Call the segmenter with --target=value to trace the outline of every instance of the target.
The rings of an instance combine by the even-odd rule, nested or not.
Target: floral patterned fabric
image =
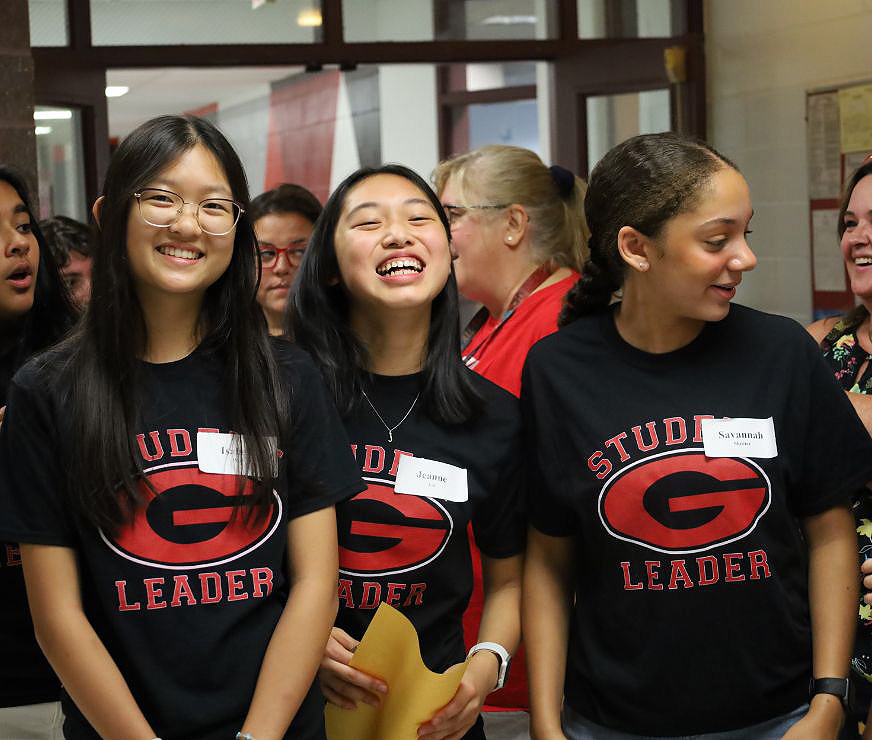
[[[857,393],[872,394],[872,363],[868,363],[862,372],[862,376],[858,378],[858,371],[871,356],[861,346],[857,337],[857,329],[868,314],[864,312],[858,316],[853,315],[839,320],[820,344],[825,359],[833,370],[836,379],[845,390]]]
[[[835,377],[844,390],[856,393],[872,394],[872,361],[872,357],[861,347],[856,331],[868,315],[864,309],[836,322],[820,345],[825,359],[833,370]],[[860,596],[858,629],[852,665],[855,672],[872,684],[872,606],[866,604]],[[872,556],[872,497],[868,489],[863,489],[855,497],[853,507],[857,528],[860,562]]]

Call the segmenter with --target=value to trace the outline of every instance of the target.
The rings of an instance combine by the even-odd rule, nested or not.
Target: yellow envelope
[[[433,673],[423,664],[417,634],[411,622],[401,613],[382,601],[350,662],[351,666],[385,681],[389,689],[378,708],[359,701],[356,710],[347,710],[328,703],[325,714],[327,736],[329,740],[415,740],[419,726],[453,698],[465,670],[466,663],[453,666],[442,674]]]

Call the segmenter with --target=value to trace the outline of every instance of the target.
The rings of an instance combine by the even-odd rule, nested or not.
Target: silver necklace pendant
[[[382,424],[388,432],[388,442],[393,443],[393,432],[402,425],[411,413],[415,406],[420,396],[420,391],[415,397],[411,405],[407,411],[397,424],[391,427],[387,424],[368,396],[365,391],[361,390],[365,399]]]

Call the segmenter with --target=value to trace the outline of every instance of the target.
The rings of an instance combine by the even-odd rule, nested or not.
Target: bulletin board
[[[837,217],[842,189],[845,181],[872,150],[872,83],[808,92],[806,112],[809,174],[809,223],[812,263],[813,310],[815,319],[843,313],[853,307],[854,302],[837,239]]]

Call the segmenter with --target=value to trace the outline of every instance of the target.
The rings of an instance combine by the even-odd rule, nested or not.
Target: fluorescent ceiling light
[[[129,90],[129,86],[107,86],[105,89],[105,96],[108,98],[119,97],[125,95]]]
[[[322,25],[322,19],[320,9],[309,8],[300,11],[297,17],[297,25],[303,27],[318,27]]]
[[[35,110],[33,116],[34,120],[67,120],[72,118],[72,110],[56,109],[53,110]]]
[[[35,126],[35,132],[36,136],[49,134],[52,132],[52,128],[49,126]]]
[[[528,24],[535,24],[537,20],[536,15],[496,15],[483,19],[481,22],[482,25],[505,25]]]

